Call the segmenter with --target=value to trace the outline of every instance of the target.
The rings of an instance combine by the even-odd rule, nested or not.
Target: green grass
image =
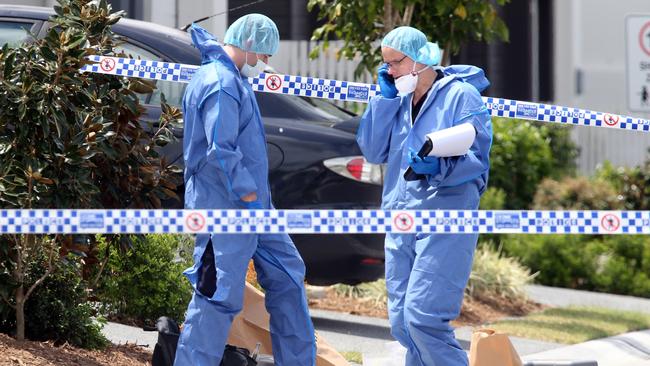
[[[488,326],[512,336],[569,344],[579,343],[594,339],[612,336],[622,333],[650,328],[650,314],[625,311],[619,311],[593,307],[569,307],[565,308],[552,308],[517,319],[500,321]]]
[[[343,351],[345,352],[341,352],[341,354],[346,360],[350,362],[354,362],[360,364],[362,364],[362,355],[360,352],[352,351],[347,352]]]
[[[363,283],[353,286],[342,284],[337,284],[333,286],[334,291],[338,293],[339,295],[347,297],[363,299],[369,299],[373,300],[377,303],[385,304],[387,301],[387,293],[386,284],[384,279],[380,279],[373,282],[369,282]]]

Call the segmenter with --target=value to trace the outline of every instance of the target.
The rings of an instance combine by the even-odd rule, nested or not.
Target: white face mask
[[[420,70],[416,72],[415,69],[416,62],[413,66],[413,71],[400,77],[395,80],[395,85],[398,91],[401,95],[405,95],[413,92],[416,88],[419,74],[431,66],[427,66]]]
[[[267,68],[267,64],[262,61],[258,59],[255,65],[253,66],[249,65],[246,59],[246,61],[240,71],[243,76],[248,77],[256,77],[263,73],[266,68]]]

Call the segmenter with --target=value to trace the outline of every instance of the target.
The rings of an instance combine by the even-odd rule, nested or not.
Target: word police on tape
[[[650,234],[650,211],[491,211],[469,210],[434,210],[402,211],[380,210],[0,210],[0,234],[26,234],[135,233],[320,233],[468,233],[595,234]]]
[[[621,129],[633,131],[650,132],[650,120],[606,113],[539,103],[534,103],[498,98],[482,97],[492,116],[510,118],[515,118],[552,123]],[[254,91],[291,95],[323,98],[333,100],[367,103],[371,98],[379,94],[379,86],[375,84],[368,84],[308,77],[264,73],[254,78],[248,78]],[[91,63],[83,67],[81,71],[156,80],[188,83],[200,66],[164,62],[100,56],[89,56]]]

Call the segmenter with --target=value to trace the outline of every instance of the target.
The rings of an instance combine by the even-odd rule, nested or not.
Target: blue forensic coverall
[[[413,125],[411,116],[412,94],[389,99],[379,96],[372,99],[362,118],[356,139],[368,162],[380,164],[387,163],[383,192],[382,208],[393,210],[478,209],[480,195],[486,188],[489,166],[489,152],[492,141],[491,119],[479,93],[489,85],[481,69],[471,66],[457,66],[444,68],[444,77],[433,84]],[[387,234],[385,242],[386,285],[389,297],[388,304],[392,335],[407,349],[406,366],[452,366],[469,364],[466,354],[456,340],[449,321],[457,318],[460,313],[465,287],[469,278],[478,234]],[[468,153],[462,156],[440,158],[440,173],[415,181],[407,181],[402,177],[409,166],[409,151],[419,151],[427,133],[451,127],[466,122],[472,123],[478,133]]]
[[[194,253],[194,266],[184,272],[194,288],[194,293],[188,308],[175,359],[175,366],[219,366],[233,319],[242,309],[246,273],[249,261],[253,258],[259,282],[266,291],[265,305],[270,314],[270,327],[275,365],[290,366],[315,364],[316,351],[314,330],[308,311],[304,286],[305,266],[289,236],[285,234],[259,234],[213,235],[203,234],[196,237]],[[193,42],[202,54],[203,64],[193,77],[184,95],[183,104],[184,119],[185,205],[186,209],[244,209],[248,208],[273,209],[268,182],[268,163],[264,128],[256,100],[247,79],[241,77],[237,68],[211,34],[194,24],[192,31]],[[259,200],[247,204],[240,198],[255,191]]]

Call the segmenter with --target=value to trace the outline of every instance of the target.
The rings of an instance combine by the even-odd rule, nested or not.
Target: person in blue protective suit
[[[276,53],[279,43],[279,32],[271,19],[259,14],[249,14],[236,21],[227,29],[223,47],[207,31],[196,25],[191,26],[191,34],[194,45],[202,52],[202,65],[193,76],[183,98],[184,125],[185,205],[186,209],[273,209],[268,182],[268,163],[264,128],[254,93],[247,78],[259,75],[269,57]],[[175,359],[175,366],[216,366],[220,364],[232,321],[242,308],[246,274],[249,261],[253,259],[259,282],[266,292],[265,305],[270,314],[270,327],[275,364],[285,366],[314,365],[316,351],[314,330],[308,311],[304,286],[305,266],[289,236],[285,234],[260,234],[212,235],[196,235],[193,266],[184,272],[194,288],[194,293],[188,308]]]
[[[393,210],[478,209],[480,195],[486,190],[492,134],[490,117],[479,92],[489,85],[481,69],[471,66],[438,67],[442,54],[437,45],[429,42],[423,33],[412,27],[399,27],[388,33],[382,41],[382,56],[385,63],[379,69],[378,79],[381,94],[372,99],[362,118],[357,135],[357,141],[366,159],[372,163],[387,164],[383,189],[382,208]],[[452,366],[469,364],[466,354],[456,340],[449,322],[459,316],[465,287],[469,278],[478,234],[391,234],[385,235],[386,281],[391,334],[407,349],[406,366]],[[476,131],[476,136],[467,154],[451,157],[419,157],[416,153],[424,143],[426,134],[463,123],[471,123]],[[404,179],[404,172],[410,167],[423,178],[411,181]]]

